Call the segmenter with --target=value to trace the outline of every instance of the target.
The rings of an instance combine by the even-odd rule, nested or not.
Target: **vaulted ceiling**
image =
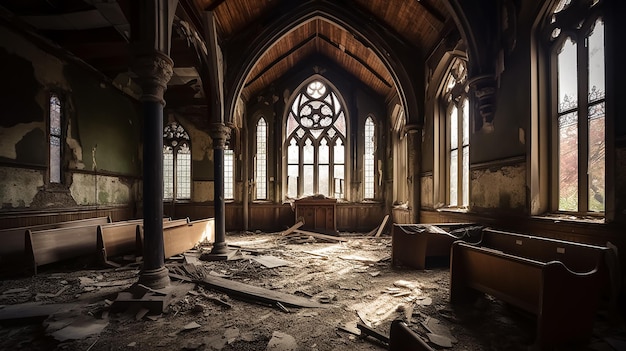
[[[3,0],[0,6],[0,13],[6,19],[32,29],[37,33],[114,80],[128,76],[130,60],[129,40],[131,35],[130,12],[131,0]],[[381,59],[356,33],[329,18],[313,17],[300,23],[277,40],[261,55],[247,75],[240,96],[245,100],[249,100],[282,76],[291,68],[315,55],[325,57],[383,97],[389,98],[398,93],[391,73]],[[427,54],[433,50],[443,36],[451,17],[443,0],[336,0],[337,5],[359,14],[363,22],[374,22],[409,48],[413,48]],[[275,18],[284,14],[297,3],[315,2],[319,0],[180,0],[176,19],[185,21],[202,36],[204,31],[204,11],[213,11],[220,44],[223,45],[249,31],[260,31]],[[195,53],[182,36],[177,36],[175,31],[172,41],[171,56],[175,64],[174,76],[170,82],[170,90],[190,88],[200,79],[194,58]]]

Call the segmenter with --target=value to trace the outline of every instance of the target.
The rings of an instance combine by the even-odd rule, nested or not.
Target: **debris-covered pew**
[[[0,265],[3,269],[0,269],[0,275],[9,274],[17,274],[15,267],[22,267],[31,258],[26,249],[26,237],[28,229],[32,231],[50,229],[63,228],[88,225],[110,223],[110,217],[97,217],[85,219],[77,220],[18,227],[8,228],[0,230],[0,242],[3,242],[0,246]]]
[[[458,239],[480,241],[480,232],[483,228],[473,223],[425,223],[423,224],[394,224],[392,232],[392,263],[396,266],[405,266],[418,269],[425,269],[427,258],[434,257],[449,257],[452,243]]]
[[[493,230],[485,229],[478,245],[456,240],[452,245],[450,275],[450,301],[454,304],[469,302],[480,293],[486,293],[536,316],[536,345],[543,348],[585,341],[591,336],[595,314],[600,294],[606,275],[602,273],[607,248],[585,244]]]
[[[27,229],[25,235],[25,242],[26,254],[32,262],[33,273],[37,274],[37,267],[47,264],[82,256],[97,255],[97,226],[111,221],[106,217],[100,220],[95,220],[88,222],[80,223],[83,225],[62,227],[51,229]]]
[[[142,250],[140,234],[140,227],[143,223],[143,219],[133,219],[135,220],[122,221],[99,225],[97,229],[97,238],[98,252],[101,254],[100,261],[104,263],[110,263],[109,258],[129,254],[142,255]],[[168,223],[172,220],[169,218],[163,218],[164,223]],[[177,223],[187,223],[187,219],[181,219]]]
[[[214,218],[207,218],[193,221],[189,221],[188,219],[165,222],[163,226],[164,252],[164,256],[166,259],[184,252],[193,248],[199,243],[204,241],[209,242],[214,242]],[[144,238],[143,226],[140,226],[140,237],[143,243]]]

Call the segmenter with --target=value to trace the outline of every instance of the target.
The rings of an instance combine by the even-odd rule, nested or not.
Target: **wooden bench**
[[[99,224],[110,223],[110,217],[97,217],[86,219],[54,223],[43,224],[19,227],[9,228],[0,230],[0,240],[2,241],[2,245],[0,245],[0,264],[5,264],[12,261],[14,257],[23,260],[25,253],[25,235],[27,230],[39,230],[61,228],[88,225],[95,223]]]
[[[92,221],[79,226],[72,226],[50,229],[34,230],[30,229],[26,230],[25,239],[25,247],[26,255],[30,258],[34,274],[36,274],[39,266],[72,258],[97,254],[97,227],[102,224],[101,221]],[[106,218],[107,222],[110,220]]]
[[[536,316],[536,345],[542,348],[587,341],[591,335],[595,314],[603,282],[603,273],[604,257],[609,248],[489,229],[484,229],[481,242],[475,244],[459,241],[453,243],[451,253],[450,282],[450,301],[454,304],[470,302],[481,292],[492,296],[528,312]]]
[[[418,269],[425,269],[427,258],[432,257],[449,257],[452,243],[457,240],[462,239],[466,240],[472,237],[476,237],[475,241],[480,240],[480,230],[483,228],[472,223],[430,223],[426,224],[394,224],[392,232],[392,262],[394,266],[405,266]]]
[[[191,221],[185,225],[180,226],[164,227],[163,233],[164,239],[164,251],[166,259],[184,252],[191,249],[204,240],[210,242],[214,241],[214,218],[207,218],[194,221]]]
[[[98,250],[101,254],[100,261],[104,263],[110,263],[109,258],[126,254],[134,253],[138,256],[142,256],[142,251],[140,233],[140,227],[143,223],[143,219],[137,219],[133,220],[123,221],[99,225],[97,229],[97,242]],[[171,218],[163,218],[164,223],[170,222]],[[180,223],[187,222],[184,218]]]
[[[193,248],[199,243],[203,241],[214,242],[214,218],[208,218],[193,221],[189,221],[188,219],[176,220],[164,223],[163,228],[164,250],[164,258],[166,259],[184,252]],[[143,243],[144,237],[143,230],[143,226],[140,226],[140,237]]]
[[[21,267],[30,260],[26,250],[26,236],[28,230],[40,230],[62,228],[95,224],[102,224],[111,222],[109,217],[97,217],[93,218],[70,221],[9,228],[0,230],[0,241],[3,243],[0,246],[0,275],[11,274],[20,274],[15,268],[17,266]]]

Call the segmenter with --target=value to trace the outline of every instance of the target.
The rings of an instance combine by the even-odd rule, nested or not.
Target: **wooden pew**
[[[37,230],[61,228],[73,227],[77,227],[85,225],[89,225],[95,223],[108,223],[111,221],[109,217],[98,217],[94,218],[82,219],[72,221],[53,223],[40,224],[22,227],[9,228],[0,230],[0,241],[3,243],[0,246],[0,265],[5,267],[13,263],[23,263],[27,259],[26,250],[26,240],[24,239],[27,230]]]
[[[395,266],[405,266],[418,269],[425,269],[427,257],[449,257],[450,253],[450,249],[453,242],[460,239],[467,240],[471,235],[469,234],[479,233],[482,228],[473,223],[426,223],[422,224],[394,224],[392,231],[392,264]],[[479,241],[479,236],[475,235],[478,237],[475,241]]]
[[[61,261],[72,258],[97,254],[97,228],[101,223],[97,221],[93,221],[83,225],[63,227],[51,229],[34,230],[28,229],[25,235],[25,239],[26,255],[30,258],[32,265],[34,274],[37,274],[37,267],[47,264]]]
[[[98,250],[101,254],[100,261],[103,263],[110,263],[109,258],[126,254],[133,253],[139,256],[142,256],[142,251],[140,233],[140,227],[143,223],[143,219],[137,219],[133,220],[123,221],[99,225],[97,229],[97,242]],[[170,222],[171,218],[163,218],[164,223]],[[187,223],[186,218],[180,221]]]
[[[164,234],[164,251],[166,259],[184,252],[191,249],[199,243],[205,240],[209,242],[214,242],[214,218],[207,218],[194,221],[191,221],[185,225],[168,227],[164,227],[163,236]]]
[[[591,335],[597,306],[604,278],[601,273],[607,248],[596,246],[507,232],[485,229],[480,243],[472,244],[457,240],[452,244],[450,275],[450,301],[454,304],[471,302],[480,293],[486,293],[532,314],[536,315],[536,347],[545,348],[587,341]]]
[[[163,229],[164,249],[164,258],[166,259],[184,252],[192,248],[202,241],[214,242],[214,218],[207,218],[194,221],[189,221],[188,219],[176,220],[164,223]],[[140,236],[142,243],[144,239],[143,226],[140,226]]]

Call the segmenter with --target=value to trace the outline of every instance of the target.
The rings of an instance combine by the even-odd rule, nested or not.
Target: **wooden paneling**
[[[411,212],[409,209],[405,208],[393,208],[392,211],[392,223],[399,224],[410,224],[412,223],[411,218]],[[421,221],[422,223],[426,223],[425,221]],[[430,223],[437,223],[434,221]]]
[[[368,232],[380,225],[385,215],[384,205],[379,203],[373,203],[369,204],[363,203],[337,203],[336,215],[337,227],[338,231],[353,232]]]
[[[133,208],[126,206],[110,206],[108,207],[97,207],[73,208],[61,209],[39,210],[8,211],[4,212],[0,212],[0,229],[29,226],[34,225],[63,222],[100,217],[110,217],[113,222],[135,218],[135,212]]]
[[[281,231],[294,224],[295,222],[295,216],[293,210],[289,204],[257,203],[251,203],[249,209],[249,229],[253,231],[258,230],[269,232],[274,232]]]

